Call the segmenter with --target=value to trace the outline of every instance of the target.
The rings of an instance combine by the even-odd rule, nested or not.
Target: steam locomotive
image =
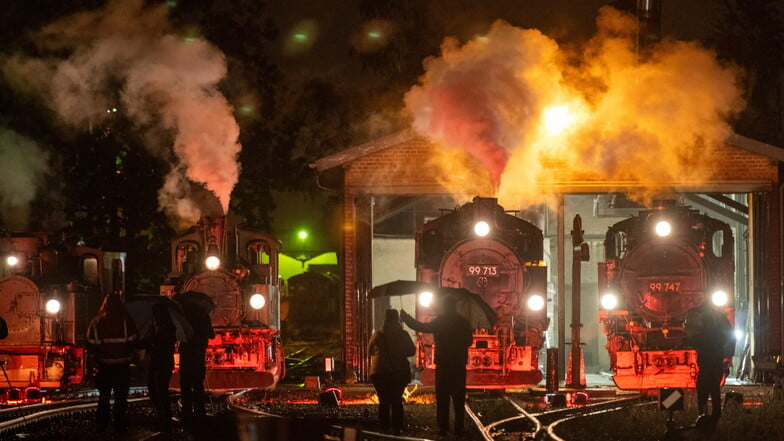
[[[417,232],[415,261],[418,280],[439,287],[463,288],[479,298],[458,298],[458,308],[465,314],[474,302],[485,303],[498,319],[491,323],[475,322],[474,337],[468,355],[466,384],[470,388],[489,388],[536,384],[543,378],[538,363],[539,352],[544,342],[544,334],[549,323],[546,313],[546,295],[547,269],[543,261],[543,233],[535,225],[504,211],[495,198],[474,197],[473,201],[428,222]],[[434,340],[431,334],[418,334],[417,339],[417,367],[421,370],[420,379],[425,384],[434,384]],[[420,293],[416,308],[417,320],[431,321],[437,305],[430,296]]]
[[[231,389],[251,387],[272,388],[285,374],[284,356],[280,336],[278,257],[281,245],[274,237],[263,232],[240,226],[229,227],[225,216],[205,216],[188,232],[172,240],[172,270],[161,290],[161,295],[170,296],[191,291],[207,294],[215,305],[210,315],[216,334],[209,342],[206,354],[206,387],[210,389]],[[179,367],[177,364],[171,383],[173,388],[179,388]],[[175,362],[180,359],[176,353]]]
[[[105,292],[121,291],[124,284],[125,253],[102,250],[68,242],[56,234],[44,233],[8,233],[0,238],[0,254],[3,260],[0,270],[0,315],[8,325],[8,336],[0,342],[0,403],[11,404],[38,402],[47,391],[68,389],[79,385],[85,380],[87,368],[84,347],[84,336],[90,319],[96,315]]]
[[[685,337],[684,326],[687,311],[708,301],[722,309],[733,324],[734,240],[729,225],[685,206],[666,200],[653,209],[641,211],[635,216],[612,225],[605,237],[605,262],[598,263],[600,302],[602,306],[600,317],[606,336],[614,383],[621,389],[650,389],[662,387],[696,387],[696,352]]]

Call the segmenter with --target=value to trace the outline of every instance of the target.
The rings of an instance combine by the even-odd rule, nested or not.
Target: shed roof
[[[363,157],[395,146],[420,137],[412,129],[407,129],[357,145],[319,159],[309,165],[320,172],[344,165]],[[779,162],[784,162],[784,149],[734,133],[727,140],[727,144],[756,154],[762,155]]]

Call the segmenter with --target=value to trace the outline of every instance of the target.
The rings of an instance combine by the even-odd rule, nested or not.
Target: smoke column
[[[42,180],[49,170],[48,161],[48,156],[35,142],[12,131],[0,127],[0,175],[3,181],[0,187],[0,215],[5,225],[15,230],[26,230],[28,226],[29,205],[35,197],[37,193]]]
[[[169,215],[192,223],[199,218],[200,209],[189,196],[190,182],[202,184],[218,198],[224,211],[228,209],[230,195],[239,175],[237,156],[242,146],[238,145],[239,127],[232,114],[232,108],[216,86],[226,74],[226,61],[221,51],[203,39],[186,39],[171,32],[165,4],[145,9],[143,0],[116,0],[108,3],[103,9],[75,14],[46,26],[34,37],[39,49],[50,57],[33,59],[20,56],[5,60],[4,71],[18,87],[43,94],[57,114],[68,124],[83,128],[91,124],[100,124],[107,115],[107,109],[115,108],[145,134],[146,146],[154,154],[170,162],[171,168],[159,193],[159,207]]]
[[[425,73],[405,97],[406,108],[413,117],[413,128],[445,150],[461,149],[483,166],[501,202],[512,206],[548,202],[552,194],[547,185],[577,179],[597,179],[633,182],[642,190],[631,196],[644,201],[665,181],[698,183],[710,178],[713,169],[704,156],[732,132],[727,120],[744,107],[738,79],[739,72],[718,62],[713,53],[692,42],[663,41],[638,58],[635,46],[636,20],[606,6],[597,19],[597,34],[579,51],[568,53],[553,40],[535,30],[525,30],[497,21],[488,33],[461,46],[453,39],[445,40],[440,57],[425,60]],[[443,184],[459,193],[488,186],[455,178],[455,170],[465,164],[443,164]],[[565,124],[552,128],[548,116],[561,113]]]

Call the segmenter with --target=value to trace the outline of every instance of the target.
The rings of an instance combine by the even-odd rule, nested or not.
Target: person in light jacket
[[[87,332],[88,354],[97,362],[97,370],[95,380],[99,393],[99,400],[96,415],[96,432],[106,432],[110,419],[110,398],[114,391],[114,403],[113,414],[115,431],[122,434],[127,430],[126,419],[127,402],[130,386],[130,366],[133,352],[136,347],[138,338],[136,327],[133,320],[126,311],[124,303],[120,294],[114,293],[106,296],[97,316],[90,322]]]

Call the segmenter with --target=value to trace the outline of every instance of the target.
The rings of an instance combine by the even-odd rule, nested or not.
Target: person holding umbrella
[[[400,323],[397,309],[387,309],[385,319],[381,330],[374,332],[369,342],[370,366],[370,378],[376,390],[379,401],[378,413],[381,429],[385,432],[391,428],[393,435],[399,435],[403,427],[404,417],[402,395],[411,378],[410,366],[407,357],[415,355],[415,346],[410,336],[403,329]]]
[[[441,311],[432,322],[424,323],[418,321],[407,313],[401,310],[401,320],[408,326],[416,331],[434,334],[435,346],[437,422],[440,436],[447,435],[449,427],[449,405],[451,400],[454,411],[454,431],[457,436],[462,436],[464,432],[464,411],[466,384],[466,366],[468,355],[468,349],[473,341],[473,331],[467,319],[457,313],[457,299],[452,296],[445,296],[443,300]]]
[[[189,291],[173,297],[182,307],[184,313],[193,330],[193,336],[179,345],[180,363],[180,377],[182,412],[183,421],[187,424],[193,421],[194,417],[200,419],[206,415],[205,404],[205,388],[204,384],[206,373],[205,355],[209,340],[215,336],[209,313],[214,309],[214,304],[209,296],[203,293]]]
[[[169,384],[174,366],[174,352],[177,339],[175,325],[170,315],[167,305],[161,302],[152,305],[152,319],[146,338],[149,363],[148,368],[148,389],[150,398],[154,405],[158,419],[159,430],[164,433],[170,433],[172,412],[169,396]]]

